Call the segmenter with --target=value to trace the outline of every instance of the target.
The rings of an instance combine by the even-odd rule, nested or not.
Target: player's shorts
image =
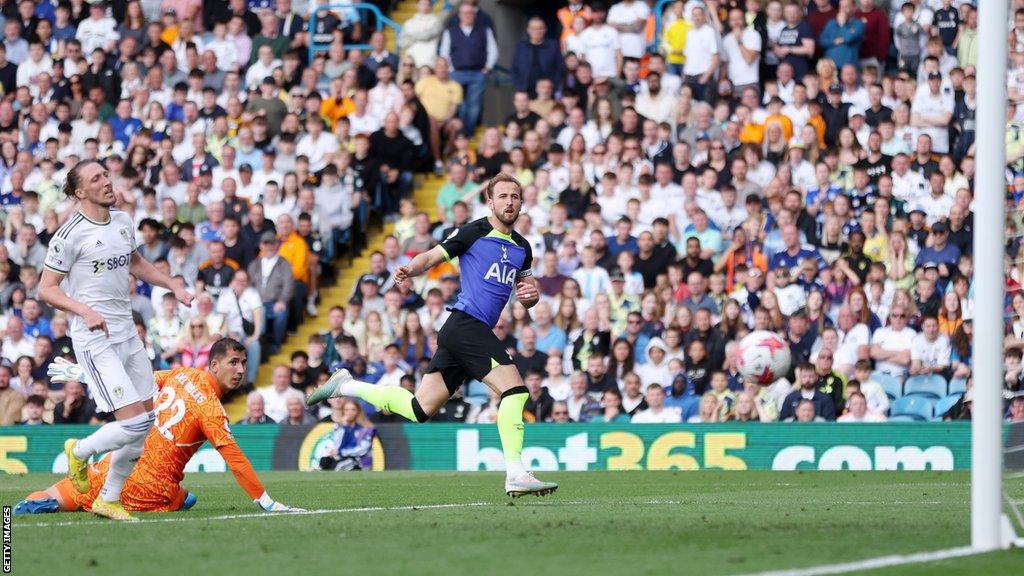
[[[156,391],[154,376],[151,362],[141,341],[136,337],[127,341],[113,344],[99,350],[85,348],[76,353],[76,357],[83,369],[91,396],[96,404],[98,412],[113,412],[120,408],[134,403],[152,399]]]
[[[122,505],[129,511],[146,512],[166,512],[179,510],[188,492],[178,484],[167,484],[163,485],[153,482],[143,482],[138,479],[151,478],[151,474],[137,474],[133,471],[124,484],[121,496]],[[90,491],[86,494],[79,493],[68,478],[61,479],[55,486],[65,508],[73,510],[79,509],[91,512],[91,505],[99,495],[107,476],[111,459],[109,453],[99,461],[89,466]],[[136,466],[144,466],[143,460]]]
[[[428,365],[427,373],[440,372],[450,394],[454,394],[469,378],[481,380],[494,368],[501,365],[511,365],[513,361],[506,348],[485,323],[461,310],[453,310],[438,334],[438,348]]]

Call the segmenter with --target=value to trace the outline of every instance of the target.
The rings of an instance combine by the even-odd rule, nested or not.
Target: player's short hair
[[[69,198],[75,198],[75,191],[82,185],[80,174],[82,168],[91,164],[98,164],[102,165],[100,161],[95,159],[86,159],[78,162],[68,171],[64,185],[64,194]]]
[[[236,352],[244,355],[246,351],[245,347],[235,339],[228,337],[224,337],[214,343],[210,350],[209,357],[210,362],[224,358],[230,352]]]
[[[520,182],[514,177],[505,173],[499,173],[488,182],[485,189],[485,197],[490,200],[493,196],[494,190],[497,184],[505,182],[509,182],[515,185],[521,196],[523,188]]]

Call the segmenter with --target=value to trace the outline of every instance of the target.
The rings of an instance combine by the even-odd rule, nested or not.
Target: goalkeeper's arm
[[[236,442],[231,442],[218,447],[218,451],[224,459],[240,487],[247,492],[254,502],[267,512],[300,511],[303,509],[290,507],[275,501],[269,496],[248,459],[241,450]]]
[[[253,500],[258,500],[264,493],[265,489],[248,459],[241,450],[237,443],[229,443],[217,448],[218,451],[224,459],[240,487],[249,494]]]

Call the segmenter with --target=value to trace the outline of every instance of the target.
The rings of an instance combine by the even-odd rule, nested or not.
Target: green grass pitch
[[[115,524],[84,513],[14,517],[13,534],[13,574],[103,574],[197,576],[201,574],[289,575],[324,574],[496,575],[697,574],[705,576],[798,568],[961,546],[969,542],[969,477],[967,473],[882,472],[601,472],[540,474],[562,484],[557,494],[543,498],[525,497],[510,503],[503,493],[502,475],[490,473],[318,473],[280,472],[260,474],[270,493],[281,502],[324,513],[273,517],[259,514],[229,474],[192,474],[185,484],[200,497],[197,506],[188,512],[141,515],[144,524]],[[879,570],[871,574],[1021,574],[1024,551],[1013,551]],[[31,490],[46,488],[56,476],[35,474],[19,477],[5,476],[0,484],[0,502],[11,506]]]

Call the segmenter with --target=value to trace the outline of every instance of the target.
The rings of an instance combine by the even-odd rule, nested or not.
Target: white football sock
[[[100,493],[100,498],[106,501],[111,502],[120,500],[122,490],[125,480],[134,468],[142,453],[145,437],[113,452],[111,456],[111,462],[104,485]]]
[[[336,387],[332,397],[339,397],[345,396],[349,397],[361,397],[361,391],[367,386],[372,386],[374,385],[353,379],[350,379]]]
[[[111,456],[111,462],[105,482],[100,494],[101,499],[111,502],[120,500],[122,490],[125,480],[132,471],[141,455],[147,434],[150,427],[155,420],[154,412],[149,412],[124,421],[125,423],[132,422],[129,426],[129,430],[133,430],[133,438],[129,443],[113,452]]]
[[[506,480],[513,480],[526,473],[527,471],[521,461],[512,461],[510,462],[506,462]]]
[[[75,456],[83,460],[100,454],[118,449],[130,443],[137,433],[136,430],[141,430],[144,425],[146,430],[142,431],[143,438],[151,423],[151,421],[146,413],[121,421],[115,421],[106,424],[89,436],[78,441],[73,450]]]

